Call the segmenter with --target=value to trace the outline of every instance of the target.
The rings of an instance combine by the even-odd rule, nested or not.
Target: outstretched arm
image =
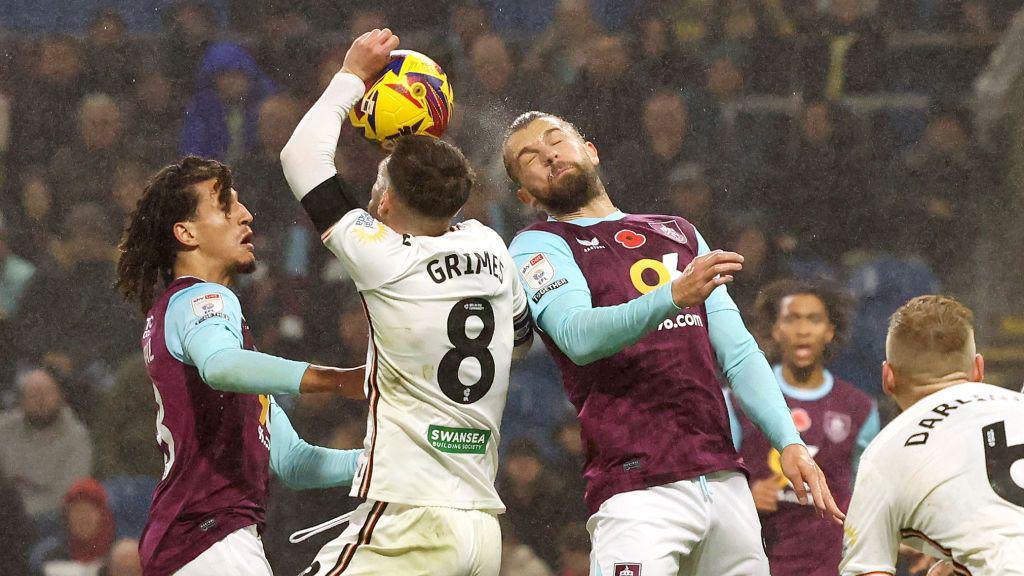
[[[299,490],[350,485],[355,475],[362,450],[339,450],[310,445],[299,437],[292,426],[286,414],[271,396],[269,423],[271,434],[270,464],[273,471],[290,489]]]
[[[391,50],[397,47],[399,40],[389,29],[369,31],[354,41],[346,55],[343,67],[334,77],[323,94],[301,120],[281,153],[282,168],[291,190],[309,215],[321,236],[346,213],[360,206],[351,192],[338,177],[334,161],[343,120],[363,95],[366,83],[387,65]]]

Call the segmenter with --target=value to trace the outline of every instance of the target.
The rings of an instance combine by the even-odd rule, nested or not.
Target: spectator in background
[[[0,211],[0,349],[15,350],[15,341],[18,336],[13,329],[13,320],[17,316],[22,299],[36,272],[36,266],[27,260],[13,253],[8,243],[10,232],[4,214]],[[7,353],[0,357],[0,406],[7,394],[6,383],[11,381],[15,367],[16,355]]]
[[[686,100],[677,90],[662,88],[647,97],[643,105],[641,118],[643,131],[638,142],[630,141],[621,142],[616,151],[601,165],[606,167],[609,184],[617,189],[635,191],[644,190],[660,196],[644,197],[634,193],[623,196],[623,209],[629,212],[640,211],[661,212],[668,209],[669,199],[665,193],[668,176],[673,168],[685,162],[701,162],[706,159],[706,150],[691,128],[690,113]]]
[[[817,34],[812,34],[805,45],[799,60],[802,65],[802,81],[805,93],[835,99],[844,95],[877,91],[887,86],[885,62],[883,57],[885,41],[869,4],[860,0],[832,0],[828,17]]]
[[[43,353],[56,350],[69,354],[73,362],[72,371],[81,375],[96,368],[105,375],[137,341],[135,329],[139,321],[111,288],[114,282],[116,249],[114,235],[118,232],[110,217],[112,211],[93,203],[82,203],[72,207],[62,226],[62,235],[50,245],[49,252],[54,264],[41,269],[24,301],[18,329],[36,336],[22,343],[22,352],[30,358],[40,358]],[[75,391],[75,396],[88,410],[95,407],[85,399],[90,390],[84,388]]]
[[[114,542],[115,529],[113,515],[107,501],[107,495],[102,485],[92,478],[81,478],[69,489],[63,500],[63,526],[66,532],[58,537],[51,536],[36,546],[40,548],[49,547],[42,555],[42,576],[97,576]]]
[[[107,94],[92,93],[82,99],[77,116],[77,131],[75,139],[58,150],[50,163],[51,180],[56,194],[66,206],[81,202],[96,202],[103,205],[109,201],[116,167],[128,153],[123,143],[124,126],[120,105]],[[119,226],[119,221],[112,226]]]
[[[183,107],[180,86],[176,84],[158,68],[145,63],[134,85],[134,96],[125,109],[126,124],[132,128],[126,132],[126,148],[131,151],[131,156],[149,166],[160,166],[170,161],[177,153],[177,136],[180,132]]]
[[[115,373],[114,386],[100,394],[96,421],[93,427],[95,444],[95,475],[102,479],[124,476],[142,475],[159,478],[163,470],[162,454],[156,449],[154,438],[154,421],[155,413],[152,386],[141,355],[134,352],[125,357]]]
[[[46,170],[38,166],[30,166],[22,169],[18,178],[12,184],[15,207],[9,215],[8,224],[11,230],[18,233],[8,235],[9,244],[13,253],[30,255],[37,266],[45,264],[47,252],[60,223],[60,211],[49,183]]]
[[[437,47],[439,54],[439,62],[444,70],[453,78],[468,78],[471,73],[469,56],[473,45],[479,37],[485,34],[492,33],[492,28],[490,16],[486,6],[479,0],[458,0],[450,4],[448,28],[451,32],[443,37],[442,44]]]
[[[84,61],[85,77],[90,91],[110,94],[120,98],[129,95],[131,86],[136,80],[136,68],[139,58],[138,52],[127,37],[124,19],[116,9],[101,9],[95,14],[90,22],[84,48]]]
[[[182,94],[191,94],[194,89],[195,74],[198,63],[216,34],[216,15],[210,5],[199,0],[183,0],[173,5],[164,18],[164,45],[159,51],[165,58],[164,71],[174,87]]]
[[[86,83],[82,81],[82,59],[81,50],[77,42],[69,37],[58,36],[42,40],[34,56],[34,63],[28,77],[13,86],[11,141],[10,149],[19,151],[11,160],[19,167],[31,164],[47,164],[57,147],[73,139],[74,122],[70,121],[83,94]]]
[[[703,165],[697,162],[686,161],[671,169],[666,180],[667,202],[665,213],[682,216],[700,230],[710,245],[717,245],[717,236],[725,229],[726,225],[723,217],[719,212],[722,208],[721,200],[716,203],[711,181],[706,173]]]
[[[532,78],[536,78],[535,86],[563,86],[573,84],[577,79],[589,56],[588,45],[596,38],[604,34],[602,28],[594,17],[588,0],[559,0],[553,20],[549,26],[532,45],[530,51],[524,56],[522,67]]]
[[[115,167],[110,197],[113,201],[117,214],[113,219],[113,228],[121,228],[127,217],[135,208],[138,201],[142,197],[143,188],[140,183],[145,182],[151,172],[145,165],[129,160],[123,160]]]
[[[302,104],[295,98],[286,94],[279,94],[267,98],[259,106],[257,122],[257,141],[253,152],[245,156],[233,167],[238,189],[245,190],[250,200],[247,204],[254,217],[254,221],[259,231],[261,260],[268,261],[273,268],[283,271],[285,267],[283,257],[287,250],[287,231],[296,225],[300,211],[293,200],[280,193],[287,185],[280,165],[280,153],[303,114]],[[308,239],[307,244],[319,243],[315,237]]]
[[[779,168],[774,175],[767,203],[771,217],[783,232],[795,238],[798,252],[828,261],[838,261],[844,252],[860,247],[875,214],[874,187],[868,185],[867,169],[853,137],[849,115],[825,99],[807,101],[795,123],[794,143],[787,156],[779,162]],[[808,211],[799,207],[814,207],[815,217],[809,217]]]
[[[271,4],[260,11],[257,46],[254,51],[259,69],[263,70],[282,89],[298,94],[311,93],[315,85],[315,69],[311,64],[315,59],[319,48],[311,38],[312,26],[309,17],[300,5],[290,3],[286,5]]]
[[[100,572],[100,576],[143,576],[139,551],[139,542],[135,539],[126,538],[117,540],[112,546],[107,560],[104,567]]]
[[[562,526],[558,532],[558,576],[587,576],[590,572],[590,543],[589,534],[583,522],[571,522]],[[643,576],[639,570],[634,570],[634,576]],[[624,576],[621,570],[616,576]]]
[[[0,465],[0,548],[3,552],[0,556],[0,574],[11,575],[19,575],[28,574],[28,567],[26,562],[34,533],[33,521],[26,513],[22,498],[17,488]]]
[[[849,503],[857,462],[862,452],[879,430],[879,416],[874,400],[854,386],[834,377],[825,365],[845,339],[849,307],[844,296],[831,287],[821,284],[786,280],[766,286],[757,303],[756,321],[763,346],[775,362],[774,371],[798,429],[826,476],[838,506],[844,510]],[[744,410],[733,401],[730,416],[734,442],[750,471],[751,491],[761,519],[762,532],[772,573],[807,576],[835,576],[842,554],[843,529],[830,520],[821,518],[806,506],[801,506],[783,474],[779,455],[746,416]]]
[[[567,521],[583,519],[567,517],[565,505],[573,496],[566,493],[564,482],[556,473],[546,466],[541,457],[537,443],[529,439],[523,438],[510,442],[504,453],[504,464],[498,475],[497,488],[506,507],[506,516],[523,543],[531,548],[550,566],[556,565],[558,557],[558,531]]]
[[[635,94],[636,88],[635,79],[628,73],[632,64],[626,41],[622,36],[600,35],[588,41],[584,48],[585,59],[580,73],[567,90],[557,90],[557,85],[552,85],[556,91],[544,97],[544,101],[563,110],[566,116],[577,119],[583,133],[599,146],[606,146],[637,137],[638,131],[635,127],[635,101],[622,95]],[[572,94],[567,99],[564,94]]]
[[[257,129],[259,108],[264,100],[276,91],[273,82],[259,70],[250,54],[240,45],[228,42],[220,42],[211,45],[206,51],[196,74],[196,91],[186,109],[182,132],[181,153],[217,159],[233,165],[255,149],[258,143]]]
[[[980,232],[979,219],[987,215],[983,207],[990,204],[994,211],[1001,209],[1006,199],[998,194],[999,187],[986,167],[987,163],[972,142],[967,114],[957,107],[942,103],[933,107],[922,139],[906,153],[897,166],[894,181],[896,185],[890,195],[899,199],[902,205],[894,216],[906,218],[905,225],[909,233],[906,239],[930,264],[940,277],[945,277],[953,290],[964,290],[972,280],[973,274],[956,259],[947,257],[949,246],[954,245],[963,253],[973,258]]]
[[[725,231],[725,248],[744,255],[743,275],[729,287],[729,293],[743,315],[750,315],[754,309],[754,304],[758,296],[760,288],[783,276],[785,271],[783,255],[776,245],[767,221],[757,214],[738,215],[731,220],[729,229]]]
[[[0,437],[5,439],[0,445],[0,466],[20,492],[27,512],[38,522],[57,512],[60,508],[62,498],[76,480],[89,474],[91,470],[93,450],[88,431],[65,404],[63,394],[57,382],[48,371],[36,369],[21,374],[17,381],[20,394],[19,407],[0,413]]]
[[[521,542],[516,532],[514,525],[509,522],[506,515],[499,515],[498,518],[502,537],[501,566],[498,576],[555,576],[550,568],[536,554],[529,546]]]
[[[634,29],[632,37],[635,44],[632,50],[636,59],[632,73],[639,86],[679,86],[685,79],[695,77],[699,72],[699,64],[691,55],[679,51],[674,40],[671,22],[665,14],[665,6],[647,4],[640,7],[632,21]]]

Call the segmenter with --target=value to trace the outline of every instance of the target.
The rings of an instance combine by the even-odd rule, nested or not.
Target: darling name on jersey
[[[451,253],[441,258],[430,260],[427,264],[426,269],[429,276],[435,283],[440,284],[457,277],[464,275],[471,275],[487,273],[496,278],[499,282],[503,282],[504,274],[504,263],[498,256],[488,252]]]
[[[971,403],[998,400],[1006,400],[1019,402],[1024,400],[1024,396],[1017,394],[973,394],[964,397],[958,398],[949,403],[944,402],[937,405],[918,422],[918,427],[926,430],[911,434],[905,442],[904,447],[922,445],[926,444],[929,438],[929,430],[931,430],[951,416],[951,412]]]

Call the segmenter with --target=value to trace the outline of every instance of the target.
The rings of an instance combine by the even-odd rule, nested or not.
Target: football
[[[350,113],[350,121],[356,128],[362,128],[365,138],[386,145],[389,141],[403,135],[414,134],[428,135],[438,138],[442,137],[448,125],[454,103],[454,97],[451,85],[441,67],[424,54],[409,50],[396,50],[391,53],[391,61],[378,78],[368,83],[366,93]]]

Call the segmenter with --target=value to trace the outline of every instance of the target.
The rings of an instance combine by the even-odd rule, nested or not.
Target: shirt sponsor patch
[[[524,280],[529,287],[534,290],[538,290],[553,279],[555,274],[555,269],[548,258],[543,253],[539,253],[532,256],[527,263],[520,268],[520,272]]]
[[[543,287],[534,294],[531,299],[536,304],[542,299],[544,295],[565,285],[568,284],[568,279],[562,278]]]
[[[427,433],[427,438],[430,445],[442,452],[457,454],[484,454],[491,434],[489,430],[461,428],[453,428],[434,425],[429,425]]]
[[[364,213],[357,217],[353,225],[350,229],[357,240],[363,243],[375,243],[380,241],[386,235],[386,229],[383,224],[375,219],[369,213]]]
[[[224,304],[222,296],[217,293],[209,293],[192,299],[191,303],[193,312],[196,317],[202,318],[209,315],[221,313],[224,308]]]
[[[642,563],[615,563],[613,569],[612,576],[641,576]]]

